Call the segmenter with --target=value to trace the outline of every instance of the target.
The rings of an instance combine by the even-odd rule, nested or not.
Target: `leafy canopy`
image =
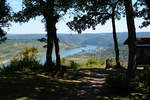
[[[2,27],[7,27],[11,24],[9,22],[11,19],[11,10],[9,6],[6,2],[6,0],[0,0],[0,43],[5,40],[6,40],[6,36],[5,38],[6,32],[3,31]]]
[[[62,16],[67,12],[67,9],[69,9],[71,5],[70,4],[74,1],[72,0],[73,1],[67,0],[23,0],[23,6],[22,11],[20,11],[13,16],[15,16],[14,20],[17,22],[28,22],[30,19],[35,18],[38,16],[49,16],[47,15],[57,16],[61,17]],[[41,21],[45,22],[44,19]]]
[[[81,33],[81,31],[92,27],[94,30],[96,26],[96,25],[100,23],[100,24],[104,25],[107,21],[108,20],[112,18],[112,16],[116,16],[114,17],[119,20],[120,18],[121,20],[121,14],[124,13],[124,5],[123,0],[88,0],[86,1],[79,1],[77,5],[76,6],[75,8],[74,6],[75,11],[79,12],[77,13],[75,13],[75,17],[74,17],[73,21],[72,21],[66,24],[71,28],[69,29],[71,29],[78,32],[79,33]],[[114,13],[113,11],[114,9]]]
[[[141,18],[142,18],[145,20],[141,23],[143,24],[139,27],[141,28],[146,27],[150,25],[150,11],[149,2],[146,0],[137,0],[135,4],[134,3],[135,12],[135,16]]]

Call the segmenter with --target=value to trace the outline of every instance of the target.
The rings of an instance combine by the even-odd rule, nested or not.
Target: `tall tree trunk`
[[[56,24],[58,20],[59,16],[54,16],[54,0],[48,0],[47,3],[52,6],[50,7],[49,12],[45,13],[45,11],[43,14],[45,17],[47,24],[46,28],[47,26],[47,55],[46,59],[47,58],[46,62],[47,66],[50,64],[52,64],[52,56],[53,44],[55,45],[56,61],[56,68],[57,66],[56,70],[57,72],[60,68],[60,60],[59,45],[59,41],[57,37],[56,28]]]
[[[6,33],[3,31],[1,27],[0,28],[0,45],[2,41],[3,43],[7,38],[5,37]]]
[[[53,25],[54,33],[53,31],[54,37],[55,50],[56,58],[56,63],[57,71],[60,70],[60,69],[61,65],[60,67],[61,62],[60,58],[60,54],[59,49],[60,51],[59,46],[59,40],[57,36],[56,28],[56,24],[58,19],[55,15],[53,18],[54,19],[53,22],[54,20]]]
[[[118,67],[122,66],[120,64],[119,52],[118,43],[116,31],[115,21],[115,17],[114,14],[115,16],[114,12],[114,8],[113,7],[112,14],[112,22],[113,32],[114,46],[116,57],[116,61],[117,67]]]
[[[46,59],[46,66],[49,67],[47,66],[52,67],[53,65],[52,58],[53,44],[53,37],[51,36],[52,34],[51,35],[52,29],[50,28],[51,26],[51,19],[47,17],[48,18],[44,18],[46,19],[46,23],[47,35],[47,46]]]
[[[54,42],[55,42],[55,49],[56,57],[56,61],[57,71],[58,69],[60,72],[61,68],[60,70],[61,66],[60,64],[61,64],[60,56],[59,47],[59,40],[56,35]]]
[[[128,67],[127,74],[127,78],[129,82],[132,78],[133,78],[135,74],[136,64],[136,43],[135,45],[136,38],[136,34],[135,27],[134,18],[132,4],[132,0],[124,0],[125,4],[126,13],[126,17],[128,30],[128,37],[129,43],[128,41],[129,45],[128,43],[129,52]]]

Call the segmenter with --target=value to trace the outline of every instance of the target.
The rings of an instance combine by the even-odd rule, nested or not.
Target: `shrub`
[[[81,67],[80,66],[80,65],[74,61],[71,61],[70,64],[71,68],[73,68],[75,70]]]
[[[89,60],[88,58],[86,65],[98,64],[98,60],[95,58],[90,58]]]
[[[21,52],[17,53],[15,57],[14,56],[13,60],[17,60],[28,61],[37,61],[37,59],[39,55],[38,49],[36,47],[32,46],[25,46],[23,50]]]
[[[67,58],[61,58],[61,65],[65,65],[66,59]]]
[[[142,95],[142,100],[149,100],[150,96],[150,76],[149,78],[150,74],[150,71],[144,71],[146,72],[141,71],[143,72],[138,72],[137,71],[136,76],[133,80],[131,84],[131,88],[132,86],[134,90],[134,92],[139,93],[143,94]]]
[[[32,46],[28,46],[28,47],[26,46],[21,52],[17,53],[15,57],[13,57],[13,58],[8,66],[4,66],[1,70],[3,72],[7,72],[18,71],[23,70],[27,68],[32,69],[30,70],[36,69],[41,67],[41,65],[37,59],[38,59],[39,55],[38,49],[36,47]]]

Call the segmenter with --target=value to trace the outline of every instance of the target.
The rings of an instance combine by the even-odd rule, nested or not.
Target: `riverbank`
[[[10,62],[11,59],[19,52],[23,50],[25,46],[33,46],[37,48],[38,48],[38,50],[41,55],[46,53],[46,48],[44,48],[42,47],[46,45],[46,43],[42,43],[36,40],[29,39],[27,40],[22,40],[16,39],[18,40],[8,40],[5,42],[1,44],[0,45],[1,50],[0,51],[0,65],[3,64]],[[60,45],[60,50],[64,51],[73,49],[77,48],[81,47],[80,46],[73,43],[70,43],[66,41],[61,41],[59,45]]]
[[[72,50],[61,51],[60,54],[61,58],[65,57],[76,54],[83,52],[83,50],[88,52],[89,50],[93,50],[97,48],[97,46],[89,45],[86,46],[78,48],[70,49]],[[44,64],[46,60],[46,56],[44,54],[41,60],[41,63]],[[53,52],[53,56],[52,54],[54,61],[56,58],[56,57],[54,53]],[[72,56],[72,58],[73,58],[73,57]]]
[[[90,52],[91,50],[95,50],[97,47],[98,46],[88,45],[87,46],[74,48],[68,50],[64,50],[60,49],[61,50],[60,54],[61,58],[76,54],[80,53],[84,51],[85,52]],[[40,52],[41,56],[39,58],[40,63],[43,64],[44,64],[46,60],[46,55],[45,54],[46,50],[45,52]],[[9,60],[5,60],[1,62],[0,61],[0,65],[4,64],[9,63],[11,59],[7,59]],[[56,57],[54,53],[53,54],[52,56],[55,61]]]

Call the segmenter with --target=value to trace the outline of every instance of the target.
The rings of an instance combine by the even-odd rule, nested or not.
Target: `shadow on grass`
[[[107,75],[115,74],[118,73],[122,73],[119,71],[123,71],[123,72],[126,70],[106,70],[102,68],[89,68],[91,69],[87,68],[89,69],[82,69],[72,72],[71,70],[68,76],[67,79],[74,80],[80,80],[83,82],[81,83],[77,86],[76,85],[76,89],[78,89],[79,90],[74,90],[77,92],[73,95],[69,96],[68,100],[121,100],[121,99],[125,100],[129,100],[129,99],[125,93],[124,95],[124,90],[121,90],[120,94],[116,89],[114,89],[110,88],[106,82],[106,80],[105,80]],[[120,85],[119,83],[118,85]]]
[[[44,73],[30,72],[20,72],[5,74],[0,74],[0,100],[110,100],[118,96],[114,96],[108,88],[106,84],[105,83],[105,75],[110,74],[108,73],[112,73],[115,71],[108,71],[103,69],[97,68],[95,69],[83,69],[75,71],[71,70],[67,71],[64,78],[62,79],[55,79],[50,77]],[[115,99],[118,100],[120,99]]]
[[[24,73],[14,73],[10,74],[0,75],[0,99],[3,100],[58,100],[63,99],[63,98],[66,94],[71,93],[71,91],[69,87],[72,87],[72,85],[73,84],[69,83],[68,84],[54,79],[48,78],[48,77],[41,74],[37,74],[33,73],[32,74]]]

